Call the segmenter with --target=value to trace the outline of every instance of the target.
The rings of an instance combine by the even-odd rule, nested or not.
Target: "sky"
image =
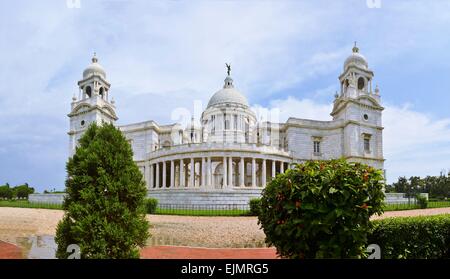
[[[222,87],[226,72],[225,63],[231,63],[235,87],[246,95],[254,108],[280,109],[280,121],[286,121],[288,117],[329,120],[335,91],[339,90],[338,77],[355,41],[375,74],[374,83],[378,84],[385,109],[383,113],[385,166],[388,182],[394,182],[399,176],[434,175],[450,169],[450,7],[450,1],[378,0],[308,1],[213,0],[209,1],[183,0],[140,1],[136,0],[73,0],[23,1],[0,1],[0,184],[18,185],[26,182],[41,192],[46,189],[64,190],[65,166],[69,151],[68,128],[71,97],[78,92],[77,83],[95,51],[106,72],[108,81],[112,84],[110,94],[116,102],[119,125],[149,120],[164,124],[174,123],[173,112],[183,108],[194,112],[194,101],[206,105],[211,95]]]

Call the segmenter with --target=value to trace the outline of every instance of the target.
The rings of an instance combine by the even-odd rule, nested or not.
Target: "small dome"
[[[248,107],[248,102],[245,96],[235,89],[233,85],[233,81],[231,77],[227,76],[226,80],[225,78],[225,83],[224,88],[216,92],[211,98],[208,104],[207,108],[220,104],[224,104],[229,103],[238,104],[243,106]]]
[[[101,76],[104,79],[106,79],[106,73],[104,69],[98,62],[98,60],[95,53],[92,59],[92,63],[83,71],[83,79],[87,78],[92,75],[96,74]]]
[[[344,66],[344,70],[347,69],[348,66],[352,65],[352,64],[363,68],[366,69],[368,68],[368,64],[366,58],[362,55],[359,52],[359,48],[355,45],[352,50],[353,51],[351,55],[345,60]]]

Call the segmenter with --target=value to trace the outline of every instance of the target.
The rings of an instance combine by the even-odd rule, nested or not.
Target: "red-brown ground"
[[[147,247],[141,250],[141,258],[146,259],[276,259],[277,257],[275,248],[200,248],[177,246],[154,246],[152,247]]]
[[[7,242],[1,241],[0,242],[0,259],[19,259],[23,258],[21,250],[21,248],[13,244]]]
[[[154,246],[152,247],[147,247],[141,250],[141,258],[146,259],[273,259],[277,258],[275,249],[271,248],[200,248],[176,246]],[[23,258],[21,250],[18,246],[7,242],[0,241],[0,259],[21,259]]]

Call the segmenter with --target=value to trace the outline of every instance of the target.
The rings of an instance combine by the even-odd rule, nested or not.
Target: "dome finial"
[[[93,64],[94,63],[97,63],[98,61],[97,56],[96,58],[96,53],[95,51],[92,59]]]
[[[352,50],[354,53],[358,53],[359,52],[359,48],[357,47],[357,43],[355,40],[354,44],[354,48],[353,46]]]
[[[224,87],[222,88],[231,88],[235,87],[233,85],[233,80],[230,75],[231,69],[231,64],[225,63],[227,68],[227,76],[224,81],[225,81]]]
[[[227,75],[230,76],[231,68],[231,64],[225,63],[227,68]]]

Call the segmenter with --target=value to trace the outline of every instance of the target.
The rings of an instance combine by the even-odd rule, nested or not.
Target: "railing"
[[[194,150],[217,151],[237,150],[250,152],[255,151],[262,152],[268,154],[272,154],[279,155],[283,157],[291,157],[291,153],[289,151],[281,149],[275,146],[253,143],[234,143],[224,142],[220,143],[208,142],[201,143],[190,143],[182,144],[166,147],[161,148],[147,153],[147,157],[155,158],[164,156],[184,151],[188,148],[191,153]]]
[[[420,209],[420,205],[418,203],[416,199],[411,199],[410,202],[394,203],[390,203],[385,205],[384,210],[387,211],[407,210],[414,209]],[[450,207],[450,201],[429,201],[427,204],[427,208],[437,208]]]
[[[179,215],[202,216],[242,216],[249,215],[249,204],[159,204],[156,211],[156,214],[167,215]]]

